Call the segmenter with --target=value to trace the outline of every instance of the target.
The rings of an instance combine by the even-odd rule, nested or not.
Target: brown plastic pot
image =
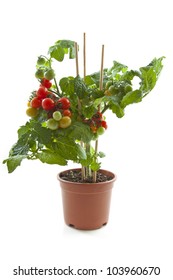
[[[80,183],[72,182],[64,180],[60,177],[61,173],[68,172],[69,170],[59,173],[57,177],[60,183],[62,194],[64,217],[65,223],[69,226],[73,227],[77,229],[86,230],[92,230],[100,228],[108,223],[110,206],[112,190],[116,176],[115,174],[109,171],[103,170],[99,170],[108,175],[113,177],[110,181],[95,183]]]

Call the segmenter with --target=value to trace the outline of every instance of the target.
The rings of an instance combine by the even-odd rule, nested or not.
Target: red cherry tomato
[[[42,100],[42,106],[44,110],[48,111],[54,108],[55,106],[55,102],[50,98],[46,98]]]
[[[41,101],[38,97],[34,97],[30,102],[31,107],[34,108],[40,108],[42,104]]]
[[[67,110],[63,110],[63,115],[66,116],[71,117],[71,115],[72,115],[70,110],[66,109]]]
[[[106,121],[102,120],[104,121],[101,121],[101,126],[106,129],[107,129],[108,126],[107,125]]]
[[[48,89],[52,86],[52,82],[51,84],[50,80],[48,80],[44,78],[43,78],[41,82],[42,85]]]
[[[47,88],[46,88],[42,86],[39,86],[41,87],[37,90],[36,94],[38,98],[42,99],[46,98],[46,97],[48,93]]]
[[[58,107],[59,108],[65,110],[65,109],[69,109],[70,105],[70,102],[68,98],[64,97],[63,97],[59,99],[57,103]]]

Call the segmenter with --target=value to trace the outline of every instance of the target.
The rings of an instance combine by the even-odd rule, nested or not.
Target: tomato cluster
[[[98,112],[93,115],[91,119],[87,120],[84,120],[84,124],[85,123],[89,124],[90,128],[91,129],[93,133],[97,133],[98,135],[102,135],[105,131],[106,128],[107,130],[107,124],[101,112],[98,111]]]
[[[37,90],[29,103],[29,105],[26,111],[26,114],[30,117],[36,117],[42,109],[43,110],[47,113],[47,119],[46,123],[48,128],[54,130],[58,128],[58,127],[62,128],[66,128],[71,125],[71,117],[70,102],[68,98],[64,97],[60,98],[53,93],[49,90],[52,85],[50,81],[44,78],[41,82],[39,89]]]

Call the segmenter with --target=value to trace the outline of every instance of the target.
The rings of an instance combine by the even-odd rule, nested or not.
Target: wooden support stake
[[[79,73],[79,69],[78,54],[78,46],[77,42],[75,42],[75,46],[76,62],[76,74],[78,77]],[[84,182],[85,176],[85,169],[82,165],[81,167],[82,175],[82,179]],[[78,110],[80,116],[81,114],[81,103],[79,97],[78,99]],[[80,143],[82,148],[84,145],[82,141]]]
[[[83,65],[84,69],[83,67],[84,76],[84,80],[85,80],[86,74],[86,33],[84,33],[83,36]]]
[[[104,89],[103,88],[103,70],[104,54],[104,45],[102,45],[101,61],[100,77],[99,86],[100,90]],[[97,159],[98,147],[98,138],[95,143],[95,155]],[[97,176],[97,171],[94,171],[93,174],[93,181],[96,182]],[[98,110],[100,110],[100,106],[99,105]]]

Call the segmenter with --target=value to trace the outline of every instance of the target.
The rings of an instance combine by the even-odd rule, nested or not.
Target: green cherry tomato
[[[107,89],[112,85],[112,81],[108,81],[107,83],[106,81],[106,85],[105,88]]]
[[[46,71],[44,75],[44,78],[48,80],[52,80],[55,76],[55,73],[53,69],[50,69]]]
[[[105,130],[105,128],[101,126],[101,128],[100,126],[97,130],[97,134],[100,135],[104,134]]]
[[[61,120],[62,116],[61,112],[59,111],[55,111],[53,114],[53,119],[57,121]]]
[[[28,107],[26,111],[27,116],[32,117],[36,117],[38,113],[38,110],[36,108]]]
[[[125,93],[129,92],[133,90],[131,85],[126,85],[125,88]]]
[[[54,130],[58,129],[59,126],[57,121],[52,118],[48,119],[46,123],[48,128],[52,130]]]
[[[118,88],[112,85],[112,86],[109,87],[109,92],[113,95],[118,93],[119,92]]]
[[[41,69],[37,69],[37,71],[35,73],[35,77],[38,79],[42,79],[44,76],[44,71]]]
[[[71,118],[67,116],[64,116],[64,118],[63,116],[59,122],[59,127],[64,128],[66,128],[70,126],[71,124]]]
[[[46,59],[44,57],[40,56],[39,56],[37,60],[37,65],[40,65],[38,66],[43,65],[44,65],[46,61]]]

